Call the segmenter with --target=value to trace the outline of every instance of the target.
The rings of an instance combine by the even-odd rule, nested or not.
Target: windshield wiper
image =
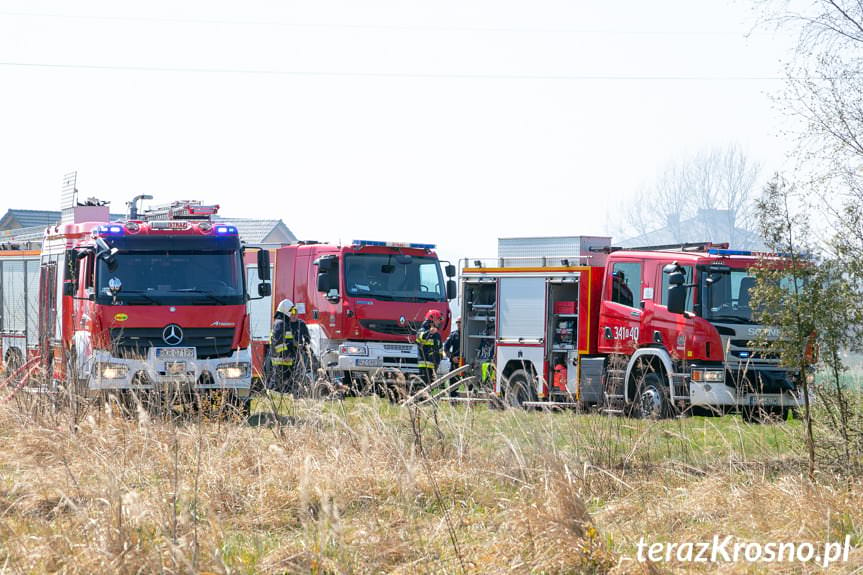
[[[212,292],[198,288],[185,288],[181,289],[171,290],[173,292],[190,293],[194,293],[203,295],[220,305],[226,305],[226,301],[213,294]]]
[[[748,319],[744,317],[733,315],[725,315],[711,314],[708,319],[711,320],[726,321],[734,323],[753,323],[751,319]]]
[[[354,297],[366,297],[378,299],[380,300],[391,301],[395,300],[395,296],[388,295],[384,294],[372,293],[366,293],[362,294],[359,294]]]
[[[148,295],[144,292],[139,290],[124,290],[118,294],[117,299],[123,299],[123,296],[129,294],[140,297],[148,302],[152,305],[159,305],[159,302],[155,299]]]

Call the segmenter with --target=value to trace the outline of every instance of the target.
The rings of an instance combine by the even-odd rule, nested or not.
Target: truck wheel
[[[503,397],[504,404],[509,407],[517,408],[521,408],[525,402],[534,401],[534,396],[533,389],[531,385],[533,378],[526,370],[517,370],[511,374],[504,384]]]
[[[670,417],[672,414],[672,407],[670,401],[668,387],[664,379],[660,374],[654,372],[644,375],[634,399],[636,403],[635,410],[638,417],[646,419],[661,419]]]

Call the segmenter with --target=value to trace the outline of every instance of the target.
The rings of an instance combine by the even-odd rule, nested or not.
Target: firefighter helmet
[[[291,310],[295,308],[294,303],[289,299],[283,299],[278,305],[276,311],[277,313],[281,313],[287,316],[289,315]]]
[[[441,323],[443,318],[442,317],[442,313],[436,309],[432,309],[427,312],[425,319],[427,321],[431,321],[435,323]]]

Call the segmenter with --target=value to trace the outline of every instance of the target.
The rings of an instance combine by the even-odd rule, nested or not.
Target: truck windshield
[[[345,286],[349,296],[391,301],[446,301],[445,285],[437,258],[412,256],[380,254],[347,254],[345,258]]]
[[[239,305],[245,302],[239,241],[237,237],[226,238],[176,236],[105,238],[109,245],[119,250],[110,266],[100,259],[96,271],[96,302],[109,304],[115,301],[108,283],[115,278],[120,281],[121,287],[116,296],[116,301],[125,305]]]
[[[753,319],[753,310],[751,306],[752,290],[756,284],[756,278],[744,269],[735,269],[713,270],[709,268],[701,270],[702,302],[702,316],[706,319],[719,322],[746,323],[756,323]],[[790,292],[793,288],[793,280],[788,278],[780,281],[780,286]]]

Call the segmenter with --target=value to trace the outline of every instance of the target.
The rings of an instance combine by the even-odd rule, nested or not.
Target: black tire
[[[319,380],[313,384],[311,392],[311,397],[316,400],[325,400],[334,397],[336,392],[334,386],[329,382],[325,380]]]
[[[525,402],[534,401],[535,395],[531,383],[535,378],[525,370],[521,369],[512,373],[505,381],[503,387],[503,402],[507,407],[516,408],[523,408]]]
[[[673,413],[668,386],[663,376],[655,371],[644,375],[639,383],[634,401],[634,412],[640,419],[663,419],[671,417]]]

